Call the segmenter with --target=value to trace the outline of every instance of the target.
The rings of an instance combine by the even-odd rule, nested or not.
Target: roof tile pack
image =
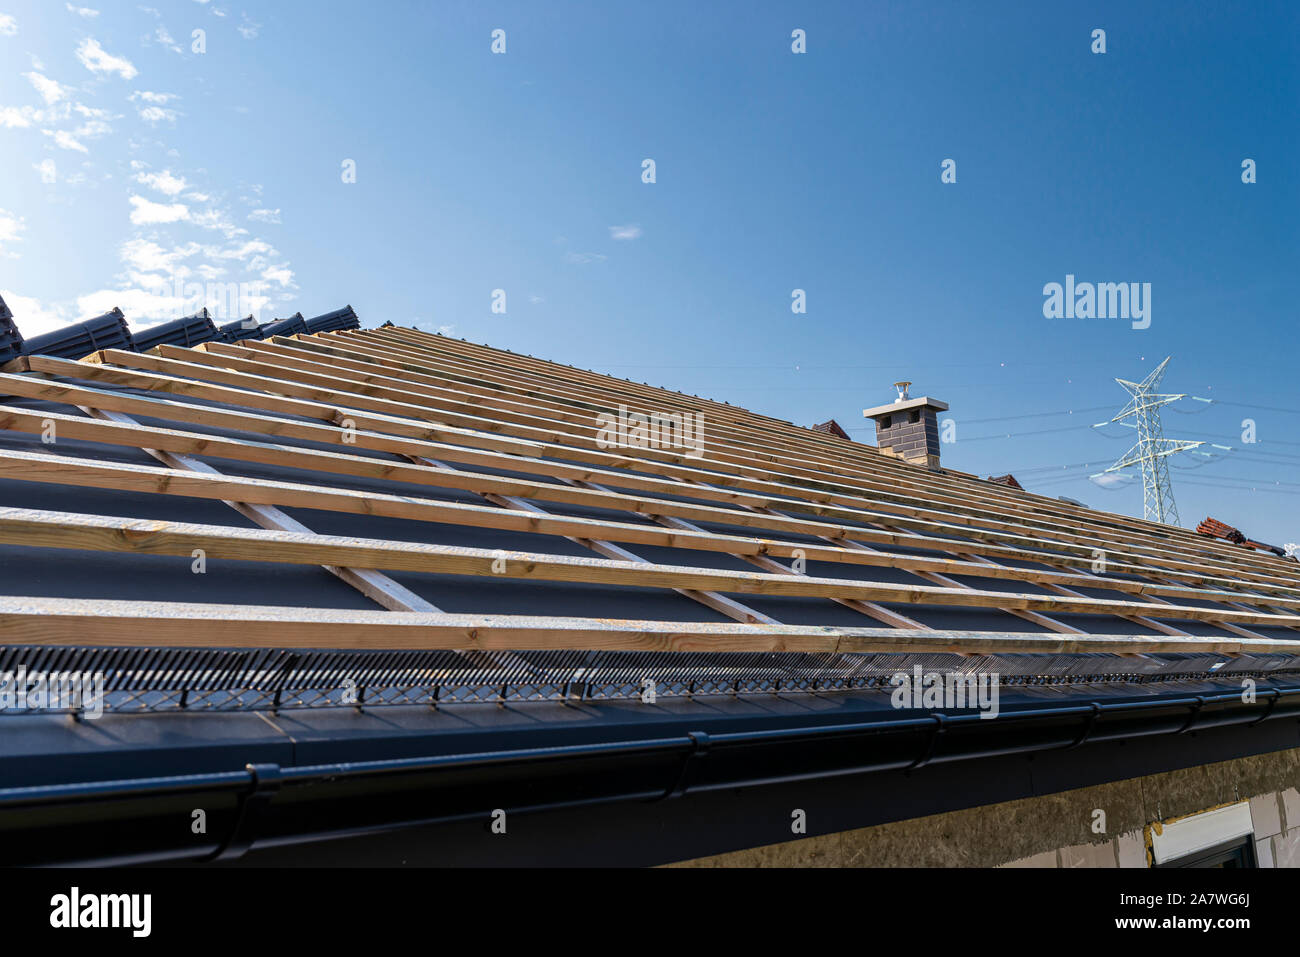
[[[307,324],[300,312],[288,318],[275,320],[263,326],[261,338],[266,339],[277,335],[290,336],[309,332]]]
[[[133,334],[136,351],[146,352],[158,345],[165,344],[191,346],[217,338],[218,331],[205,307],[200,312],[190,316],[148,327]]]
[[[73,358],[78,358],[99,349],[135,348],[133,338],[121,309],[115,308],[103,315],[28,339],[25,344],[25,351],[29,354]]]
[[[4,301],[0,296],[0,362],[5,362],[21,354],[24,346],[24,339],[14,321],[13,315]]]
[[[352,307],[348,305],[341,309],[320,315],[307,320],[308,331],[312,333],[321,333],[360,329],[359,318]]]
[[[258,324],[254,317],[250,316],[245,319],[237,320],[223,324],[218,329],[218,340],[226,342],[235,342],[245,339],[255,340],[264,338],[262,331],[264,327]]]

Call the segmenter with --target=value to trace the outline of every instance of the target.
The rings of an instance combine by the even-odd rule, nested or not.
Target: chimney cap
[[[949,405],[939,400],[924,396],[905,400],[899,399],[890,404],[864,409],[863,416],[874,419],[909,409],[927,407],[935,411],[945,411],[949,409]]]
[[[898,390],[898,398],[894,401],[899,402],[907,401],[910,397],[908,393],[908,388],[912,383],[911,381],[904,380],[893,383],[895,389]]]

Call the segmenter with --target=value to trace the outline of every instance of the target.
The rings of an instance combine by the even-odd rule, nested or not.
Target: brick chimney
[[[928,397],[912,398],[908,392],[911,382],[901,381],[894,384],[899,396],[892,403],[864,410],[863,416],[875,420],[878,447],[883,453],[893,455],[911,463],[938,468],[940,460],[940,445],[936,413],[948,410],[949,406],[945,403]]]

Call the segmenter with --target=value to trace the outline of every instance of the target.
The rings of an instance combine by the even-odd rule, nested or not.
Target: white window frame
[[[1242,841],[1249,837],[1253,840],[1254,828],[1249,802],[1241,802],[1192,815],[1161,825],[1157,834],[1157,827],[1151,827],[1151,841],[1153,860],[1156,865],[1164,865],[1234,841]]]

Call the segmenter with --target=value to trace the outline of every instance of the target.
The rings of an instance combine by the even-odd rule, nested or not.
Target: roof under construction
[[[1083,508],[939,469],[912,466],[862,445],[726,405],[422,332],[392,328],[136,351],[100,350],[79,361],[29,354],[3,366],[3,542],[28,550],[5,578],[5,624],[47,642],[382,647],[806,652],[1286,650],[1300,625],[1300,577],[1296,563],[1175,528]],[[620,440],[606,422],[640,412],[653,427]],[[698,441],[676,442],[682,416],[698,418]],[[195,548],[206,553],[206,573],[190,573]]]
[[[633,702],[652,681],[662,699],[732,701],[705,714],[562,709],[544,722],[502,715],[476,728],[499,748],[528,736],[551,755],[560,740],[593,749],[595,729],[608,723],[610,740],[659,735],[671,754],[700,747],[698,736],[665,739],[669,727],[756,729],[763,722],[887,722],[915,738],[899,768],[934,750],[930,720],[889,707],[890,676],[917,666],[999,676],[1007,711],[1061,718],[1064,743],[1089,735],[1104,708],[1161,706],[1170,730],[1184,729],[1186,696],[1197,708],[1247,677],[1289,681],[1300,662],[1300,567],[1294,561],[1161,524],[1093,510],[934,466],[914,465],[865,445],[728,405],[412,329],[389,326],[131,349],[102,349],[80,359],[26,353],[0,369],[0,670],[94,671],[106,675],[106,707],[129,723],[206,711],[298,710],[304,715],[370,704],[423,704],[427,754],[487,749],[444,710],[461,702]],[[27,785],[104,779],[120,768],[131,732],[124,724],[108,745],[49,738],[50,754],[97,753],[103,761],[31,763],[28,745],[0,758]],[[322,730],[342,760],[357,761],[360,741]],[[785,696],[812,692],[824,703],[791,705]]]

